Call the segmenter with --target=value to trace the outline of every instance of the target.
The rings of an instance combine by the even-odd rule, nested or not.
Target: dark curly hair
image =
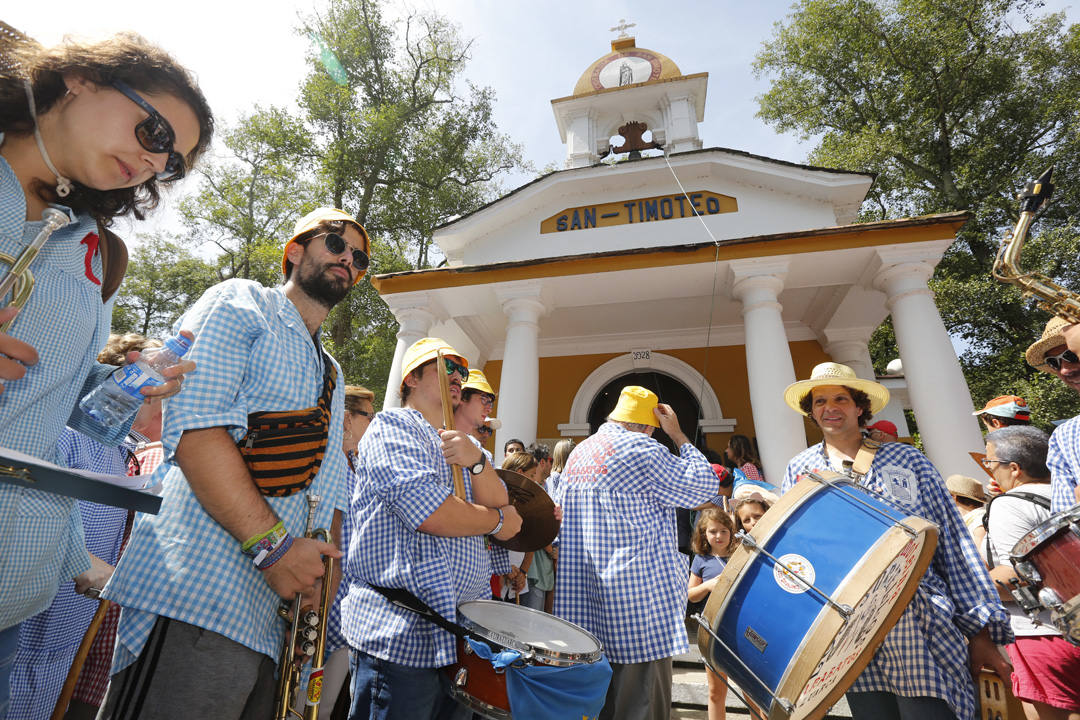
[[[39,116],[54,106],[67,92],[64,75],[76,75],[99,86],[108,86],[113,80],[120,80],[136,90],[149,94],[170,94],[180,99],[192,109],[199,122],[199,136],[196,146],[185,159],[187,167],[191,167],[210,145],[214,126],[213,115],[206,100],[191,74],[164,51],[134,33],[122,33],[102,41],[86,43],[69,40],[53,48],[45,48],[32,40],[18,41],[0,47],[3,57],[0,62],[0,132],[16,135],[26,135],[33,132],[34,126],[25,94],[24,79],[30,79]],[[102,191],[74,182],[71,194],[63,199],[63,204],[77,211],[83,211],[107,225],[113,218],[130,214],[140,220],[159,203],[160,196],[159,181],[154,176],[136,187]],[[44,201],[57,202],[55,190],[40,181],[35,190]]]
[[[847,390],[852,399],[860,410],[858,421],[859,427],[864,427],[872,416],[871,409],[871,401],[869,396],[864,392],[845,385],[840,386]],[[817,425],[816,421],[813,417],[812,409],[813,403],[813,391],[811,390],[800,399],[800,409]]]

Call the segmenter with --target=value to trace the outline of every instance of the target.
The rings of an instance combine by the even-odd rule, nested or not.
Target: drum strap
[[[856,482],[860,482],[866,474],[870,471],[873,460],[877,451],[881,447],[881,443],[865,438],[852,464],[848,468],[845,462],[845,468]]]
[[[463,626],[444,617],[410,592],[406,590],[397,588],[388,588],[375,585],[368,585],[374,590],[382,595],[394,605],[417,614],[426,620],[460,638],[469,638],[483,642],[490,642],[481,636],[472,632]]]
[[[989,521],[991,508],[995,500],[1004,497],[1016,498],[1031,502],[1043,508],[1049,512],[1051,507],[1050,501],[1046,498],[1037,494],[1026,492],[1010,492],[994,496],[987,502],[982,519],[982,526],[987,536],[985,539],[986,561],[988,568],[993,569],[997,564],[993,558],[993,554],[990,541],[988,536],[989,530]]]

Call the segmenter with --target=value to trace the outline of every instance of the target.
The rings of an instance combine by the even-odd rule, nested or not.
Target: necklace
[[[56,177],[56,191],[58,196],[62,198],[67,197],[72,189],[72,181],[60,174],[53,164],[42,139],[37,122],[36,107],[33,95],[32,87],[29,80],[24,79],[24,86],[28,101],[30,113],[34,124],[34,135],[36,143],[43,160],[47,167]]]

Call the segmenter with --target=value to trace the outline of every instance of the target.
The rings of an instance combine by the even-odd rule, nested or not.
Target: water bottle
[[[192,341],[182,335],[178,334],[165,341],[163,347],[150,347],[142,350],[137,360],[118,369],[80,401],[80,409],[104,427],[113,427],[126,421],[146,398],[139,389],[159,385],[165,382],[160,370],[176,365],[191,347]]]

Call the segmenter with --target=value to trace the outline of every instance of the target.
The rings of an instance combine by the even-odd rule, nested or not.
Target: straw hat
[[[282,257],[282,273],[287,275],[287,251],[297,238],[319,226],[322,222],[343,221],[349,223],[357,229],[364,241],[364,251],[370,255],[370,240],[365,228],[349,214],[337,208],[323,207],[312,211],[298,220],[294,228],[293,235],[284,247]],[[358,273],[354,281],[354,286],[366,274],[366,270]]]
[[[986,498],[984,490],[981,483],[977,480],[971,477],[958,474],[952,474],[946,480],[946,486],[950,493],[967,498],[980,503],[985,502]]]
[[[1061,331],[1073,323],[1055,314],[1046,324],[1040,339],[1027,348],[1025,355],[1028,364],[1044,372],[1050,372],[1044,361],[1048,350],[1067,344]]]
[[[653,410],[658,405],[658,398],[656,394],[645,388],[638,386],[627,386],[622,389],[616,406],[609,416],[609,420],[633,423],[655,427],[660,427]]]
[[[788,386],[784,392],[784,401],[790,407],[801,414],[806,415],[800,406],[801,399],[814,388],[824,386],[843,386],[864,392],[869,396],[871,403],[871,414],[876,414],[888,404],[890,393],[884,386],[876,382],[858,378],[851,367],[831,361],[814,366],[809,380],[799,381]]]
[[[471,389],[488,394],[493,396],[497,395],[490,385],[484,373],[480,370],[470,369],[468,379],[462,386],[463,390]]]
[[[403,382],[410,372],[429,360],[435,359],[439,350],[452,359],[467,368],[469,362],[444,340],[439,338],[427,337],[417,341],[406,350],[403,356],[401,377]]]

